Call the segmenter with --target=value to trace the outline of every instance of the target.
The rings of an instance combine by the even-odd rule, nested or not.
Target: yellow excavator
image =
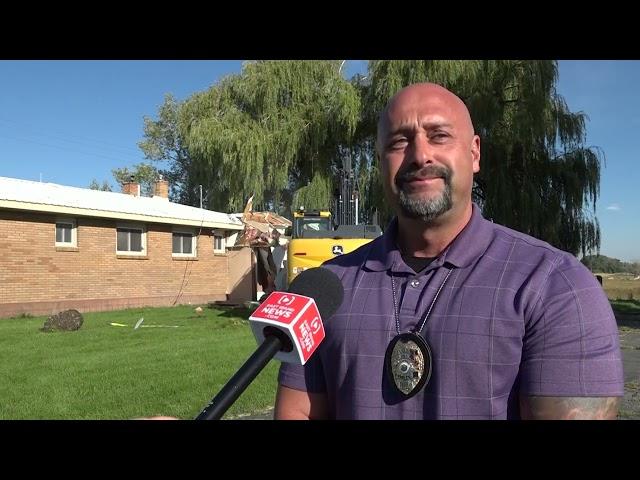
[[[307,210],[302,206],[296,209],[293,213],[291,236],[287,252],[287,279],[289,284],[299,273],[309,268],[318,267],[324,262],[338,255],[349,253],[382,234],[381,228],[376,224],[359,224],[359,193],[356,187],[354,175],[348,163],[339,173],[340,184],[334,195],[333,210]]]

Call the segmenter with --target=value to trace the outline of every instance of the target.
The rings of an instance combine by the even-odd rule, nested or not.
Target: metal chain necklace
[[[450,268],[443,281],[439,287],[420,325],[409,332],[400,333],[399,309],[396,294],[396,287],[393,272],[391,272],[392,293],[393,299],[395,322],[397,334],[392,340],[387,348],[385,355],[385,369],[391,382],[405,399],[412,397],[417,393],[428,383],[432,373],[432,353],[429,345],[421,333],[434,306],[439,295],[453,270]]]

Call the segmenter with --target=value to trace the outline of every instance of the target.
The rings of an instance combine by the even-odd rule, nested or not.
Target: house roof
[[[160,197],[138,197],[127,194],[101,191],[5,177],[0,177],[0,208],[45,212],[68,215],[96,217],[135,221],[195,226],[235,230],[241,230],[244,226],[240,220],[228,214],[174,203]]]

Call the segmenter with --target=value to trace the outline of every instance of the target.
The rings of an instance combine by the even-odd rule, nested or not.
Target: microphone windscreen
[[[288,292],[306,296],[314,299],[322,320],[326,320],[331,317],[342,304],[344,293],[342,283],[336,274],[326,268],[318,267],[314,267],[306,270],[296,276],[288,288]]]

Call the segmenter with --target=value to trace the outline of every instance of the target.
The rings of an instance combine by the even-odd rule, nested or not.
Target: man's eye
[[[407,144],[407,139],[405,138],[398,138],[400,139],[395,139],[390,142],[389,144],[389,148],[393,149],[402,148],[406,146]]]
[[[447,133],[443,132],[436,132],[430,136],[430,138],[437,141],[441,141],[449,137],[449,136]]]

